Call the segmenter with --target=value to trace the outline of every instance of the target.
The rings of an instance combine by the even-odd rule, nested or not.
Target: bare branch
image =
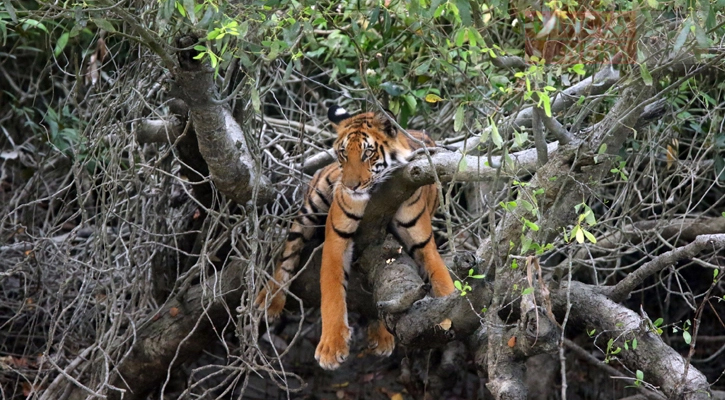
[[[646,278],[675,263],[679,260],[693,257],[707,248],[720,249],[725,248],[725,234],[718,234],[714,235],[703,235],[699,236],[691,243],[685,246],[677,248],[662,254],[649,262],[643,265],[614,286],[598,289],[616,302],[620,302],[625,300],[633,290],[642,284]]]
[[[547,130],[553,133],[557,139],[561,144],[566,144],[570,143],[573,139],[573,137],[554,117],[550,117],[546,115],[543,109],[537,107],[535,108],[536,114],[543,123]]]

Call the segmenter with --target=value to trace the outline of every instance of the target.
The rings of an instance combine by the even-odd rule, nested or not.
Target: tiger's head
[[[366,195],[373,186],[390,166],[406,162],[406,157],[412,152],[399,137],[403,136],[392,122],[391,114],[371,112],[361,113],[353,116],[341,107],[334,105],[328,109],[328,116],[339,136],[333,145],[342,171],[340,185],[351,194]]]

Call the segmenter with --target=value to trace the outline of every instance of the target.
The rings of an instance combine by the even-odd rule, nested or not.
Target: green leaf
[[[692,26],[692,22],[690,18],[687,18],[684,22],[681,30],[677,36],[674,43],[672,52],[675,54],[679,53],[685,42],[687,38],[690,31],[690,27]]]
[[[459,16],[462,24],[467,26],[471,26],[473,22],[472,15],[472,11],[471,6],[469,0],[454,0],[455,6],[457,7]]]
[[[456,111],[454,119],[454,130],[455,132],[459,132],[463,126],[464,118],[464,112],[465,112],[463,103],[459,105]]]
[[[521,294],[523,295],[527,295],[532,293],[534,292],[534,288],[532,287],[528,287],[523,290]]]
[[[636,350],[638,343],[637,339],[635,337],[632,342],[632,349],[635,350]]]
[[[699,24],[695,24],[695,37],[699,48],[704,49],[705,49],[709,48],[711,44],[709,39],[705,31]]]
[[[653,323],[655,327],[658,327],[662,325],[664,321],[663,322],[663,318],[657,318]]]
[[[714,156],[714,171],[716,179],[722,182],[725,182],[725,160],[718,152]]]
[[[528,220],[524,219],[524,222],[527,227],[533,231],[539,231],[539,226],[533,222],[532,222]]]
[[[196,24],[197,20],[195,12],[195,0],[183,0],[183,8],[185,9],[188,16],[192,24]]]
[[[260,99],[259,94],[256,87],[251,88],[251,99],[254,110],[259,113],[261,109],[261,103]]]
[[[653,82],[653,79],[647,67],[645,62],[641,62],[639,66],[640,66],[640,73],[643,80],[646,86],[652,86]]]
[[[454,280],[454,285],[457,290],[462,291],[462,285],[460,281],[456,280],[455,282]]]
[[[388,81],[381,83],[380,87],[392,96],[398,96],[402,95],[405,91],[405,88],[399,85],[389,81]]]
[[[641,381],[644,379],[644,375],[643,371],[639,370],[636,370],[636,378]]]
[[[456,34],[455,41],[455,45],[458,47],[462,47],[463,44],[466,38],[467,29],[459,29],[457,33]]]
[[[570,71],[582,76],[586,74],[586,70],[583,64],[576,64],[570,68],[569,69]]]
[[[460,161],[459,162],[458,168],[459,172],[462,172],[466,170],[467,166],[467,161],[466,157],[462,157]]]
[[[43,23],[34,19],[25,19],[22,26],[24,30],[26,30],[30,27],[34,27],[44,31],[44,32],[48,33],[48,30]]]
[[[69,38],[69,32],[64,32],[59,38],[57,42],[54,50],[54,54],[56,57],[60,55],[66,46],[68,42]]]
[[[111,23],[104,19],[94,19],[93,21],[95,25],[99,28],[104,30],[108,32],[115,32],[115,29]]]
[[[581,244],[585,243],[584,242],[584,234],[583,229],[581,229],[578,225],[576,230],[575,237],[577,242]]]
[[[586,237],[591,243],[596,244],[596,239],[594,235],[588,231],[583,229],[581,229],[581,230]]]
[[[529,238],[522,234],[520,239],[522,247],[520,253],[522,254],[526,254],[531,247],[532,245],[532,239]]]
[[[413,114],[415,111],[417,107],[417,101],[415,97],[411,94],[406,94],[401,97],[405,100],[411,114]]]
[[[503,144],[503,140],[496,125],[494,120],[490,117],[489,119],[491,126],[491,138],[494,144],[497,148],[501,148]]]
[[[686,344],[690,345],[692,340],[692,338],[691,334],[687,331],[683,331],[682,335],[684,340]]]
[[[18,21],[16,11],[13,5],[11,0],[4,0],[5,7],[8,14],[10,18],[13,23],[17,23]]]

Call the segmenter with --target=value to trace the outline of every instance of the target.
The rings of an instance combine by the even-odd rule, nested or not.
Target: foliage
[[[503,171],[518,172],[512,152],[534,147],[532,130],[508,124],[510,115],[535,105],[575,134],[598,123],[613,107],[622,89],[637,79],[656,89],[665,106],[661,115],[646,126],[637,126],[621,149],[600,148],[592,162],[605,164],[611,173],[600,182],[586,182],[588,197],[572,209],[568,226],[547,227],[541,199],[568,195],[532,189],[527,177],[506,183],[442,190],[447,236],[442,250],[479,248],[496,224],[511,217],[522,224],[520,239],[509,247],[511,271],[520,272],[519,259],[536,256],[547,274],[571,273],[573,279],[593,284],[614,284],[648,260],[678,245],[681,234],[663,237],[658,233],[678,221],[723,219],[725,171],[724,80],[706,73],[682,78],[659,74],[653,56],[659,49],[631,46],[628,34],[642,35],[641,44],[669,43],[672,55],[695,51],[701,62],[713,58],[707,50],[721,43],[724,34],[722,1],[551,1],[530,9],[505,1],[426,0],[402,1],[306,1],[276,0],[244,2],[174,0],[113,2],[91,0],[65,3],[0,1],[0,176],[0,277],[3,336],[0,355],[32,360],[38,366],[0,375],[5,386],[47,388],[58,372],[42,362],[46,356],[65,369],[86,348],[103,355],[109,367],[124,359],[138,329],[153,318],[165,303],[201,282],[216,290],[215,279],[229,260],[241,260],[251,267],[243,279],[251,299],[272,265],[307,178],[299,166],[330,146],[332,137],[325,122],[326,107],[336,101],[351,110],[388,108],[403,128],[423,129],[448,145],[472,138],[478,140],[468,154],[503,157]],[[213,70],[219,93],[239,118],[258,167],[271,177],[279,197],[263,209],[230,207],[210,186],[206,176],[182,161],[185,143],[145,144],[135,139],[141,122],[151,118],[169,119],[173,69],[164,62],[175,54],[178,36],[194,35],[194,59]],[[714,298],[722,298],[722,255],[715,250],[673,266],[651,281],[627,305],[660,316],[643,328],[668,338],[684,353],[695,338],[693,305],[703,303],[702,294],[714,284]],[[229,373],[231,381],[252,375],[250,371],[278,371],[281,365],[253,328],[260,319],[243,300],[230,311],[235,328],[219,334],[237,337],[209,362],[210,375],[189,375],[194,396],[213,386],[214,374]],[[551,108],[560,93],[604,68],[611,61],[623,76],[620,84],[601,96],[581,96],[575,106],[557,112]],[[596,340],[609,332],[588,332],[607,362],[639,345],[627,332],[614,332],[616,339]],[[719,303],[706,310],[699,334],[714,336],[723,329],[716,317]],[[462,296],[480,287],[483,276],[472,269],[455,283]],[[697,364],[714,380],[724,367],[721,361],[696,353]],[[508,68],[504,62],[513,55],[527,62],[525,68]],[[651,377],[636,369],[629,374],[637,387]],[[207,203],[194,196],[204,187],[213,193]],[[562,39],[572,40],[563,47],[550,46]],[[295,333],[288,336],[290,346],[299,342]],[[228,385],[238,395],[243,386]],[[7,397],[21,398],[21,388]],[[462,157],[459,170],[470,168]]]

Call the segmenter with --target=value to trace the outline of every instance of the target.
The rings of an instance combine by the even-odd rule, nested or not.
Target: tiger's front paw
[[[266,305],[268,304],[267,309],[267,314],[270,319],[274,319],[279,316],[284,308],[286,297],[284,292],[275,284],[270,284],[269,291],[266,287],[262,289],[255,300],[255,304],[259,310],[264,310]],[[268,298],[271,293],[275,293],[269,300]]]
[[[332,329],[328,331],[323,330],[322,336],[315,352],[315,358],[323,369],[333,370],[339,367],[341,363],[345,361],[349,354],[349,342],[351,338],[351,331],[349,327],[343,327],[336,329]]]
[[[391,355],[395,347],[395,338],[386,328],[382,321],[374,321],[368,328],[368,347],[376,356],[387,357]]]

